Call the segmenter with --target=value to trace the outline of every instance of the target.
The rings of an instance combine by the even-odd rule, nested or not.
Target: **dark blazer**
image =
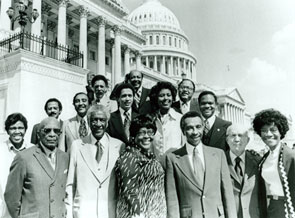
[[[50,217],[60,218],[65,217],[66,211],[64,202],[65,194],[65,190],[69,161],[69,155],[57,149],[56,154],[56,167],[54,171],[45,155],[41,150],[39,146],[34,146],[30,148],[18,153],[12,163],[5,192],[5,199],[9,212],[13,218],[23,217],[36,218],[52,218]]]
[[[108,122],[108,126],[106,131],[110,136],[118,139],[122,141],[126,144],[128,144],[128,139],[126,135],[124,130],[124,126],[123,122],[124,122],[121,117],[120,111],[118,108],[118,110],[112,113]],[[138,113],[137,113],[132,110],[131,117],[131,122],[137,115],[138,117]]]
[[[152,109],[149,98],[150,91],[151,90],[143,87],[142,90],[141,96],[138,108],[135,103],[133,103],[132,108],[133,111],[139,114],[146,114],[151,113]]]
[[[223,149],[225,151],[229,150],[229,147],[226,141],[226,131],[229,125],[230,127],[231,123],[232,122],[226,121],[218,117],[217,116],[213,125],[207,135],[203,135],[202,141],[204,144],[209,146],[212,147]]]
[[[195,99],[191,99],[190,106],[190,110],[188,111],[199,111],[198,104],[197,100]],[[177,112],[182,114],[181,110],[180,101],[177,101],[173,103],[172,106]]]
[[[168,154],[166,158],[166,198],[168,210],[168,218],[187,218],[185,217],[194,218],[218,218],[222,217],[227,218],[237,218],[233,191],[229,171],[224,152],[218,149],[205,146],[203,146],[204,159],[205,163],[205,169],[204,186],[200,187],[195,178],[187,153],[186,146],[184,146],[179,149]]]
[[[280,156],[282,153],[282,158],[284,169],[286,173],[289,189],[291,199],[291,203],[294,209],[295,209],[295,150],[291,149],[287,145],[283,143],[280,150]],[[285,182],[284,181],[284,177],[278,163],[278,171],[280,176],[281,184],[282,182],[285,198],[287,195],[286,190],[284,187]],[[260,165],[260,174],[262,170],[262,167],[266,159],[270,152],[268,151],[263,157],[263,158]],[[265,184],[263,179],[261,175],[261,181],[263,181],[259,184],[263,187],[261,189],[265,191]],[[265,192],[264,195],[265,197]]]
[[[259,212],[264,208],[260,206],[260,202],[267,200],[263,196],[259,196],[259,164],[262,158],[258,155],[254,155],[250,152],[246,150],[245,159],[245,169],[243,182],[239,180],[239,179],[234,168],[235,164],[236,163],[232,163],[229,152],[227,150],[226,155],[232,182],[234,195],[235,199],[238,218],[261,218],[263,213]]]

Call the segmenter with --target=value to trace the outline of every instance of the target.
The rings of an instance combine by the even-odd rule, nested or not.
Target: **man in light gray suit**
[[[166,193],[168,213],[168,218],[218,218],[222,217],[227,218],[237,218],[236,213],[234,197],[228,168],[224,152],[220,149],[204,146],[201,141],[203,133],[204,127],[203,121],[201,115],[195,111],[190,111],[183,115],[181,119],[181,128],[183,133],[186,137],[187,141],[184,146],[179,149],[168,154],[166,158]]]
[[[40,124],[38,134],[40,140],[37,146],[34,146],[18,153],[15,158],[11,166],[10,173],[8,179],[4,196],[10,214],[12,218],[53,218],[60,218],[65,217],[65,206],[64,202],[65,194],[65,187],[66,183],[69,159],[68,155],[57,148],[58,141],[60,133],[60,124],[57,119],[50,117],[43,120]]]
[[[105,133],[110,115],[108,111],[108,108],[100,104],[89,107],[87,114],[88,121],[91,130],[91,134],[81,139],[75,140],[71,146],[70,155],[70,164],[66,190],[67,194],[66,205],[67,203],[67,218],[115,218],[117,194],[116,180],[114,172],[114,166],[116,161],[119,156],[120,150],[123,144],[120,140],[111,137],[106,133]]]

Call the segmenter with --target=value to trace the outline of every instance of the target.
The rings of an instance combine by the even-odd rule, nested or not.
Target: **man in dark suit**
[[[142,85],[143,76],[142,72],[141,72],[137,70],[133,70],[130,72],[129,79],[129,83],[133,86],[135,93],[134,98],[134,102],[132,106],[133,110],[139,114],[146,114],[151,112],[151,107],[150,103],[149,98],[150,89],[144,88]]]
[[[46,101],[44,108],[45,111],[48,116],[49,117],[53,117],[57,119],[58,119],[62,111],[62,105],[60,101],[58,99],[54,98],[51,98]],[[34,144],[38,144],[39,141],[37,133],[39,128],[40,123],[38,123],[33,126],[33,128],[31,138],[31,143]],[[63,125],[63,121],[61,120],[59,120],[61,128]]]
[[[249,142],[248,129],[241,125],[234,124],[228,127],[226,137],[230,150],[226,152],[227,160],[231,177],[235,199],[238,218],[258,218],[263,217],[261,211],[260,203],[263,199],[259,199],[259,168],[258,168],[261,158],[259,155],[255,155],[254,153],[249,151],[245,151],[246,146]]]
[[[37,146],[34,146],[18,153],[12,163],[5,192],[5,200],[10,214],[12,218],[26,217],[35,218],[61,218],[66,216],[66,210],[64,202],[65,196],[65,191],[69,161],[69,156],[57,148],[58,140],[61,131],[60,124],[53,116],[45,119],[40,123],[40,127],[38,133],[40,140]]]
[[[187,217],[192,218],[217,218],[221,217],[230,218],[236,218],[236,212],[234,198],[230,176],[224,152],[219,149],[209,147],[202,144],[201,140],[204,128],[204,124],[201,115],[195,111],[190,111],[183,115],[181,119],[181,128],[183,133],[186,137],[187,141],[184,146],[179,149],[168,154],[166,158],[166,194],[168,209],[168,218],[183,218]]]
[[[132,110],[132,106],[134,98],[134,93],[133,86],[127,83],[122,83],[117,87],[116,92],[116,98],[118,103],[119,109],[111,114],[108,124],[107,133],[108,131],[109,135],[122,141],[126,144],[128,143],[129,139],[129,129],[131,121],[135,118],[138,114]]]
[[[204,133],[202,141],[205,145],[222,149],[226,152],[229,148],[226,142],[226,132],[227,128],[231,123],[220,118],[215,115],[215,111],[217,107],[217,98],[215,94],[213,92],[209,91],[205,91],[201,92],[198,98],[199,105],[200,111],[204,120]]]
[[[179,101],[174,102],[172,105],[173,108],[178,112],[182,114],[183,114],[189,111],[197,111],[198,109],[198,105],[196,100],[194,99],[192,99],[192,97],[195,91],[195,84],[189,79],[183,79],[178,85],[178,91]]]
[[[90,134],[90,130],[86,114],[89,108],[90,104],[87,94],[83,92],[78,92],[73,98],[73,104],[75,109],[77,113],[76,116],[73,117],[65,121],[64,122],[63,132],[62,133],[60,137],[59,148],[63,151],[64,151],[68,152],[73,141],[80,138],[84,137]]]

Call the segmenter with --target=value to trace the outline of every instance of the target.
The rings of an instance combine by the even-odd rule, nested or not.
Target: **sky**
[[[246,110],[253,115],[262,109],[271,108],[275,108],[292,117],[295,123],[295,0],[289,0],[184,0],[180,1],[176,0],[160,0],[161,3],[172,11],[178,19],[182,28],[190,40],[190,49],[195,55],[197,59],[197,82],[206,84],[214,88],[236,87],[239,91],[246,104]],[[145,0],[122,0],[130,12],[142,4]]]

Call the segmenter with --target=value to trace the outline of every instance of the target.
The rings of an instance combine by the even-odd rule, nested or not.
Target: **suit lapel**
[[[220,125],[220,121],[218,117],[216,117],[215,121],[212,127],[212,135],[215,137],[210,137],[211,142],[209,143],[211,144],[215,144],[218,140],[219,142],[220,137],[222,137],[223,133],[223,131],[221,131],[222,126]],[[208,134],[210,134],[209,132]]]
[[[240,178],[239,180],[237,173],[236,175],[236,172],[234,168],[234,166],[231,160],[229,153],[229,151],[227,151],[226,154],[227,161],[229,168],[230,174],[233,179],[240,184],[241,184]]]
[[[179,150],[180,154],[178,155],[176,155],[177,161],[176,163],[179,169],[190,182],[194,185],[200,190],[202,191],[203,189],[204,188],[200,187],[193,172],[191,165],[189,161],[188,155],[187,153],[186,146],[184,146]]]
[[[69,128],[71,132],[74,137],[72,137],[76,139],[77,136],[79,139],[79,122],[77,116],[72,120],[71,120],[69,124]]]
[[[244,181],[248,180],[252,175],[255,168],[255,163],[253,162],[254,160],[250,157],[248,153],[246,151],[245,164],[245,170]]]
[[[139,104],[139,106],[140,108],[145,101],[147,97],[148,93],[148,92],[143,86],[141,96]]]
[[[54,181],[58,175],[63,175],[59,172],[62,170],[63,170],[65,169],[61,167],[61,164],[63,160],[62,159],[62,153],[58,148],[56,151],[56,165],[54,173]]]
[[[122,134],[126,142],[127,140],[128,142],[127,138],[126,134],[125,134],[123,121],[119,110],[117,110],[114,114],[114,126],[116,130],[116,132],[119,132],[117,133]]]
[[[54,171],[52,167],[47,159],[45,155],[41,150],[39,147],[37,148],[36,149],[34,154],[33,154],[35,158],[36,158],[38,162],[50,178],[53,179],[54,175]]]

